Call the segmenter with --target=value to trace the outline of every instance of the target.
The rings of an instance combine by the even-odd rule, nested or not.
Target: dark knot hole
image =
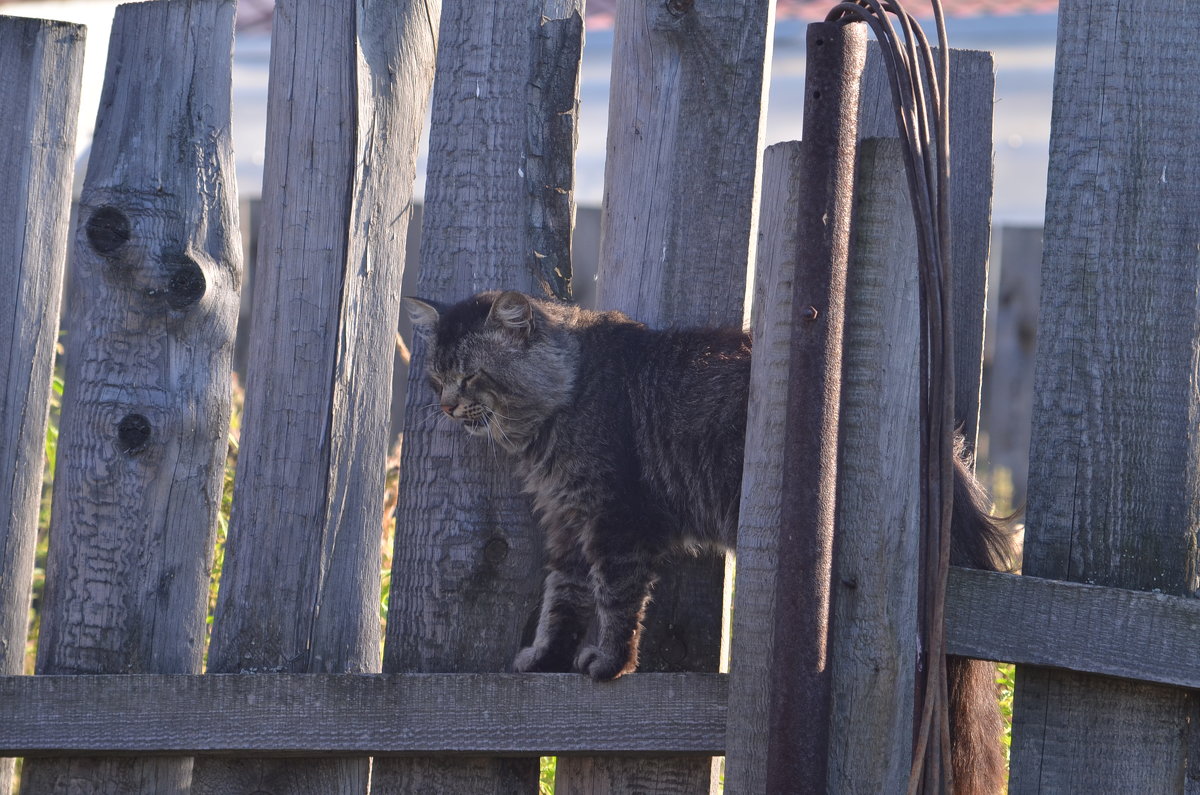
[[[117,447],[124,453],[128,455],[136,454],[145,448],[150,438],[152,430],[149,420],[141,414],[132,413],[125,416],[117,423]]]

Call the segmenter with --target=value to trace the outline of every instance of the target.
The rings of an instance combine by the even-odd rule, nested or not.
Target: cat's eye
[[[438,376],[430,374],[428,378],[430,385],[435,391],[441,391],[443,387],[443,382]]]
[[[485,376],[482,370],[465,377],[462,382],[464,387],[470,387],[479,385]]]

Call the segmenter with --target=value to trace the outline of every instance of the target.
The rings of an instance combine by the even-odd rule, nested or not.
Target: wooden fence
[[[698,559],[657,590],[642,672],[605,685],[574,675],[504,674],[537,610],[542,544],[507,470],[459,433],[420,421],[419,346],[408,401],[386,639],[379,638],[380,534],[393,343],[420,120],[432,91],[432,128],[418,291],[449,301],[484,287],[567,290],[582,0],[482,4],[468,0],[279,0],[274,22],[266,168],[244,421],[224,569],[204,672],[205,607],[229,416],[228,382],[242,271],[228,122],[233,0],[157,0],[119,8],[73,248],[62,420],[36,676],[20,676],[58,294],[64,270],[70,166],[83,32],[75,26],[0,18],[0,100],[15,111],[0,148],[0,278],[13,321],[0,332],[0,464],[9,517],[0,537],[0,756],[24,756],[23,792],[535,792],[539,755],[559,755],[560,792],[705,792],[714,778],[712,756],[727,756],[726,791],[898,791],[908,774],[913,655],[913,578],[916,359],[914,253],[895,142],[877,63],[838,79],[862,100],[839,145],[857,147],[857,197],[824,215],[849,260],[846,294],[808,317],[810,252],[797,251],[807,175],[824,173],[809,141],[761,151],[763,81],[773,16],[766,0],[623,0],[618,7],[598,302],[656,324],[741,323],[747,262],[756,263],[753,324],[757,335],[730,674],[719,673],[723,560]],[[1116,0],[1062,3],[1024,577],[952,570],[947,619],[950,652],[1019,664],[1011,791],[1190,791],[1196,781],[1191,688],[1200,687],[1196,469],[1197,221],[1199,82],[1175,79],[1200,52],[1184,26],[1163,24],[1186,0],[1138,14]],[[812,526],[787,497],[814,486],[795,465],[796,402],[805,392],[792,318],[845,321],[845,359],[825,362],[843,394],[824,408],[839,436],[816,467],[840,486],[820,500],[820,520],[839,530],[828,657],[813,667],[789,606],[813,578],[796,574],[790,528]],[[959,410],[975,435],[988,229],[992,71],[989,55],[954,52],[953,105]],[[829,725],[796,711],[796,680],[829,679]],[[862,31],[824,29],[827,38],[861,61]],[[790,738],[802,737],[816,764],[798,766]]]

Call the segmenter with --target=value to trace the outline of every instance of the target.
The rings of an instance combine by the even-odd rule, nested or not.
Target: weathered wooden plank
[[[231,523],[209,657],[209,671],[371,672],[379,670],[380,535],[394,342],[418,140],[432,81],[438,4],[381,0],[348,4],[293,0],[277,5],[272,44],[263,219],[255,287],[256,319],[250,346],[245,412]],[[228,792],[265,780],[286,791],[366,792],[370,763],[364,758],[324,764],[207,762],[196,765],[194,792]]]
[[[45,753],[57,749],[131,753],[274,754],[567,753],[608,752],[711,754],[722,751],[728,678],[718,674],[639,674],[601,685],[574,675],[523,676],[503,674],[306,675],[288,674],[183,676],[137,675],[0,677],[0,753]],[[948,646],[951,653],[1191,688],[1200,687],[1200,663],[1191,652],[1200,629],[1200,602],[1189,598],[952,567],[948,595]]]
[[[737,573],[731,651],[730,713],[726,744],[726,779],[731,791],[764,792],[768,727],[766,719],[772,698],[771,664],[775,638],[775,594],[781,580],[778,565],[780,502],[784,463],[785,402],[791,373],[792,304],[800,194],[803,143],[785,142],[770,147],[764,152],[759,235],[752,311],[754,339],[738,534]]]
[[[990,243],[993,172],[992,126],[995,78],[994,58],[990,52],[950,49],[950,102],[951,106],[950,157],[952,219],[951,262],[954,294],[952,313],[954,332],[955,423],[960,424],[969,449],[974,450],[979,421],[983,337]],[[869,47],[867,68],[864,73],[859,129],[861,138],[897,136],[894,105],[878,45],[873,42]]]
[[[199,669],[204,634],[208,579],[222,478],[229,410],[229,372],[237,310],[241,255],[229,124],[230,79],[234,2],[193,1],[122,5],[115,17],[99,114],[80,206],[68,316],[65,387],[37,670],[40,674],[143,672],[188,673]],[[125,760],[67,759],[30,762],[23,770],[24,791],[40,793],[92,788],[112,792],[173,792],[185,786],[192,762],[185,759]]]
[[[1034,366],[1041,281],[1042,227],[1006,227],[999,230],[999,284],[994,306],[991,364],[986,386],[988,393],[985,403],[986,425],[989,434],[987,456],[992,473],[993,491],[997,499],[1004,495],[1009,505],[1020,506],[1025,502],[1028,479],[1032,405],[1034,398]],[[1001,469],[1007,470],[1010,478],[1002,496],[994,474]]]
[[[764,64],[773,30],[773,4],[750,0],[693,3],[655,0],[623,0],[616,6],[603,220],[596,303],[600,309],[619,309],[652,326],[742,325],[747,264],[753,259],[758,175],[765,117]],[[697,560],[682,560],[656,585],[642,637],[641,670],[717,670],[720,658],[725,561],[710,555]],[[557,770],[564,787],[585,792],[584,779],[609,782],[614,791],[631,791],[643,781],[660,782],[659,792],[699,792],[710,787],[710,765],[694,762],[671,773],[666,761],[603,769],[603,764],[565,762]]]
[[[561,222],[574,214],[570,175],[573,143],[568,117],[544,115],[547,109],[571,110],[575,107],[582,38],[572,32],[582,23],[582,0],[534,0],[480,3],[469,0],[444,0],[433,102],[418,294],[429,300],[453,302],[481,289],[504,287],[538,293],[543,283],[563,285],[559,277],[547,278],[548,262],[561,271],[571,231]],[[431,396],[424,372],[425,346],[416,342],[406,398],[405,433],[384,669],[390,672],[488,672],[508,669],[537,613],[544,557],[543,542],[507,461],[483,441],[431,418]],[[389,792],[508,792],[537,789],[538,764],[528,759],[477,759],[451,765],[441,759],[386,760],[375,765],[372,789]]]
[[[288,755],[399,754],[469,754],[642,753],[656,751],[687,755],[720,753],[723,748],[728,677],[718,674],[652,674],[628,676],[617,682],[598,684],[574,674],[226,675],[213,674],[200,676],[0,677],[0,753],[39,754],[65,749],[90,752]]]
[[[1196,57],[1197,43],[1186,26],[1162,23],[1194,10],[1186,0],[1171,0],[1149,8],[1116,0],[1064,0],[1060,7],[1051,146],[1024,571],[1033,575],[1182,595],[1195,593],[1200,560],[1196,534],[1200,512],[1200,436],[1195,431],[1200,395],[1196,387],[1200,259],[1200,161],[1200,81],[1179,79]],[[1018,671],[1012,758],[1012,791],[1180,791],[1189,762],[1189,695],[1023,668]]]
[[[902,792],[907,786],[911,764],[918,633],[917,561],[919,556],[920,322],[916,229],[912,219],[902,151],[898,139],[868,139],[860,142],[850,261],[848,269],[838,472],[837,544],[830,649],[832,664],[833,713],[830,728],[830,791],[848,793]]]
[[[829,723],[832,700],[829,651],[838,446],[846,278],[851,236],[859,83],[865,58],[866,27],[823,23],[809,25],[804,136],[792,310],[791,373],[785,402],[784,467],[781,485],[778,566],[780,572],[805,572],[801,579],[778,579],[775,597],[775,645],[771,667],[772,691],[765,779],[768,791],[826,792],[828,787]]]
[[[0,472],[0,622],[0,675],[19,674],[23,670],[43,469],[47,415],[66,253],[71,183],[74,171],[74,138],[78,112],[85,33],[83,25],[0,16],[0,105],[12,122],[0,129],[0,172],[7,187],[0,197],[0,316],[9,319],[0,326]],[[12,760],[0,760],[0,793],[11,791]]]
[[[947,601],[948,644],[951,654],[1097,674],[1188,688],[1200,688],[1200,661],[1194,653],[1196,638],[1200,636],[1200,600],[1163,594],[964,569],[952,568]]]
[[[572,54],[582,54],[584,0],[540,0],[541,21],[533,33],[531,68],[529,72],[526,128],[529,138],[522,168],[530,198],[528,205],[531,254],[543,291],[565,300],[573,298],[572,234],[575,218],[574,185],[574,157],[578,139],[578,128],[580,62]]]

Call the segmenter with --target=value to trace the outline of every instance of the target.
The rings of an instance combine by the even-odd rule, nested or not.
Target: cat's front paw
[[[636,660],[630,660],[627,655],[619,655],[613,654],[593,645],[583,647],[575,659],[574,668],[577,672],[585,674],[597,681],[607,681],[634,670],[636,666]]]
[[[571,670],[569,660],[559,655],[553,654],[551,650],[541,646],[533,645],[522,649],[514,659],[512,667],[516,673],[539,673],[556,672],[565,673]]]

